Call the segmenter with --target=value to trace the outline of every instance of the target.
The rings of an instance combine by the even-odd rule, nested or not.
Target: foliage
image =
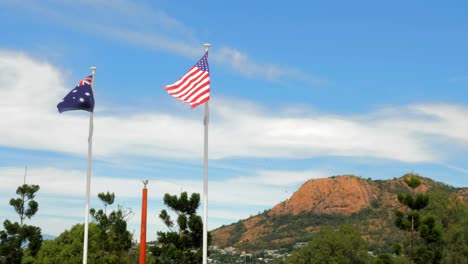
[[[297,251],[293,252],[291,256],[287,258],[286,263],[302,264],[329,263],[351,263],[355,264],[364,263],[368,263],[369,259],[368,252],[368,245],[366,241],[362,239],[360,234],[354,227],[347,225],[342,225],[337,229],[330,227],[325,227],[321,229],[317,237],[310,241],[308,245],[302,248]]]
[[[443,221],[445,238],[445,245],[443,255],[442,263],[447,264],[467,264],[468,262],[468,206],[457,200],[453,200],[446,208]]]
[[[405,174],[403,177],[404,182],[413,190],[421,185],[421,181],[419,175],[412,173],[408,173],[409,174]]]
[[[77,224],[70,229],[65,231],[54,240],[45,241],[40,251],[39,252],[36,264],[60,264],[64,263],[71,264],[78,264],[82,263],[83,249],[83,244],[84,224]],[[128,263],[129,255],[127,254],[118,254],[114,252],[108,252],[102,242],[100,235],[100,229],[98,225],[94,223],[90,223],[89,226],[88,249],[88,264],[111,264]]]
[[[26,218],[30,219],[38,210],[38,203],[34,200],[35,194],[40,188],[38,185],[30,185],[24,184],[18,187],[16,193],[21,197],[14,199],[13,197],[10,201],[10,205],[13,206],[20,218],[20,225],[23,225],[24,219]],[[27,207],[24,205],[27,204]]]
[[[108,205],[112,205],[114,202],[115,198],[115,194],[113,193],[108,192],[106,193],[100,193],[99,192],[98,197],[104,204],[105,210],[104,208],[104,213],[106,213],[106,209]]]
[[[88,239],[88,263],[93,264],[129,263],[133,256],[131,249],[132,246],[131,235],[127,230],[127,223],[128,217],[132,215],[131,211],[125,210],[119,206],[117,210],[113,210],[110,214],[106,214],[102,209],[96,210],[93,208],[89,211],[94,221],[89,224]],[[53,241],[45,241],[39,253],[37,264],[81,263],[83,254],[84,224],[79,224],[72,227],[70,231],[65,231]],[[112,204],[114,199],[114,193],[111,200],[101,192],[98,196],[105,206]]]
[[[371,241],[372,250],[379,252],[389,252],[392,246],[398,237],[397,228],[392,225],[391,218],[391,212],[381,207],[364,209],[351,215],[333,214],[318,214],[311,212],[305,212],[294,215],[289,214],[281,215],[265,215],[254,225],[264,227],[265,235],[260,239],[250,241],[246,240],[240,241],[245,231],[243,221],[233,224],[227,244],[222,246],[232,245],[241,250],[253,251],[267,248],[269,249],[288,248],[292,250],[294,244],[298,242],[310,241],[316,234],[317,227],[324,226],[338,226],[344,224],[349,224],[354,226],[366,234],[378,239]],[[383,229],[375,229],[372,226],[375,221],[382,221],[385,228],[391,229],[391,232],[383,236]]]
[[[231,232],[231,236],[227,243],[232,244],[239,241],[243,234],[246,230],[242,221],[238,221],[234,226],[233,230]]]
[[[151,253],[155,256],[156,263],[200,263],[202,259],[203,222],[200,216],[195,215],[200,203],[200,195],[194,192],[189,199],[186,192],[182,192],[180,196],[165,194],[164,199],[164,203],[178,216],[175,222],[166,210],[162,210],[159,217],[169,229],[169,232],[158,232],[158,245],[154,246],[150,248]]]
[[[403,256],[398,256],[392,255],[388,253],[384,253],[379,255],[370,263],[379,264],[407,264],[408,262],[407,258]]]
[[[395,213],[396,218],[394,222],[398,228],[408,233],[407,240],[408,244],[406,250],[409,262],[422,263],[440,263],[442,256],[442,235],[441,231],[436,225],[436,219],[432,216],[421,217],[420,211],[429,205],[429,195],[420,193],[418,194],[414,194],[414,189],[420,186],[421,182],[418,175],[412,173],[404,176],[404,182],[412,189],[411,193],[403,194],[398,194],[397,198],[400,203],[406,207],[406,211],[404,212],[397,210]],[[422,241],[418,241],[416,236],[418,232]]]
[[[131,211],[127,211],[118,205],[118,209],[113,211],[108,215],[101,208],[97,211],[93,208],[89,211],[92,217],[99,227],[98,232],[102,245],[102,249],[106,252],[115,254],[119,256],[125,255],[125,253],[132,247],[131,235],[129,231],[127,231],[127,223],[128,217],[133,216]],[[98,198],[102,201],[105,207],[113,204],[115,196],[114,193],[107,192],[107,194],[101,193],[98,194]]]
[[[374,262],[376,264],[393,264],[394,262],[393,258],[390,254],[386,253],[378,255],[378,256]]]
[[[20,225],[16,222],[12,224],[9,220],[5,220],[3,225],[5,230],[0,232],[0,255],[4,260],[5,263],[20,263],[23,256],[23,251],[21,245],[24,240],[19,234],[22,233]]]
[[[266,210],[255,217],[254,228],[260,227],[263,233],[260,238],[247,240],[244,233],[248,231],[244,224],[245,220],[239,221],[227,227],[226,232],[229,236],[226,244],[216,244],[221,247],[233,246],[239,251],[246,251],[258,257],[262,250],[284,248],[287,252],[291,252],[297,242],[309,241],[317,237],[319,228],[327,225],[337,227],[345,223],[356,227],[369,243],[369,251],[378,256],[374,257],[374,261],[389,261],[395,264],[408,263],[408,238],[409,232],[399,232],[399,228],[395,224],[395,209],[400,208],[402,216],[402,226],[411,227],[411,219],[407,218],[411,210],[405,205],[400,204],[394,205],[393,201],[397,200],[397,193],[403,193],[401,200],[415,208],[420,208],[414,214],[418,230],[414,233],[413,254],[413,262],[468,264],[468,209],[468,205],[463,201],[466,197],[467,189],[448,186],[414,174],[407,174],[401,179],[396,178],[388,181],[378,180],[371,183],[381,191],[395,197],[390,202],[383,195],[372,201],[369,207],[350,215],[335,214],[328,215],[305,212],[294,215],[289,214],[273,215]],[[418,194],[405,183],[405,177],[417,176],[421,183],[428,191],[424,193],[427,197],[417,199]],[[235,256],[224,256],[215,259],[235,259]],[[410,192],[411,199],[407,198],[407,192]],[[390,253],[392,258],[387,258]],[[417,182],[409,178],[411,182]],[[214,257],[222,254],[215,254]]]
[[[3,224],[4,230],[0,231],[0,260],[2,260],[6,263],[16,264],[17,263],[21,263],[24,253],[23,246],[27,244],[27,253],[32,257],[36,256],[42,244],[41,228],[24,224],[26,218],[31,219],[31,217],[35,215],[38,210],[38,203],[34,200],[35,194],[40,188],[38,185],[31,185],[23,184],[17,188],[16,193],[21,197],[14,199],[13,197],[10,201],[10,204],[16,211],[20,219],[20,223],[16,222],[12,222],[9,220],[5,220]]]

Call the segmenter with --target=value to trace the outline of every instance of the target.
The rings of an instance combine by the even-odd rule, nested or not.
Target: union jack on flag
[[[85,78],[77,84],[77,86],[81,86],[85,84],[90,85],[91,85],[92,80],[92,76],[91,75]]]
[[[183,76],[179,80],[172,84],[164,87],[167,92],[172,96],[189,104],[193,108],[210,100],[210,78],[208,60],[208,50],[201,59]]]
[[[79,82],[75,88],[65,96],[61,102],[57,106],[59,112],[61,113],[65,111],[78,110],[83,110],[93,112],[94,108],[95,100],[94,102],[94,97],[91,85],[93,80],[93,76],[91,75]]]

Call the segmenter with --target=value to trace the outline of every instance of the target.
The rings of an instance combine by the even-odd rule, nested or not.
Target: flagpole
[[[89,219],[90,201],[90,188],[91,172],[92,150],[93,123],[93,111],[90,112],[89,126],[88,149],[87,171],[86,192],[86,196],[85,219],[84,241],[83,250],[83,264],[87,264],[88,242]],[[94,82],[95,78],[96,67],[91,67],[92,75],[93,76],[91,84],[91,88],[94,93]]]
[[[203,216],[203,264],[207,264],[207,260],[208,238],[207,230],[208,212],[208,136],[209,114],[209,107],[208,100],[205,104],[204,128],[204,171],[203,194],[203,209],[204,207]],[[211,45],[209,44],[203,44],[207,53]]]
[[[146,262],[146,239],[147,219],[147,188],[148,180],[143,180],[144,187],[142,191],[142,210],[141,219],[140,238],[140,247],[139,264],[145,264]]]

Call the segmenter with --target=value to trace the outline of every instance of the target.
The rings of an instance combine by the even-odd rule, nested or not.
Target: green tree
[[[40,250],[35,264],[61,264],[65,263],[70,264],[78,264],[82,263],[83,251],[83,244],[84,224],[77,224],[70,229],[65,231],[59,235],[56,239],[45,241]],[[114,254],[114,252],[109,252],[105,250],[100,235],[100,229],[98,225],[94,223],[89,223],[88,252],[88,264],[122,264],[129,263],[127,255]]]
[[[468,205],[462,203],[457,199],[452,199],[443,213],[443,221],[445,246],[443,254],[442,263],[447,264],[468,264]]]
[[[200,263],[202,260],[202,252],[201,250],[203,234],[203,223],[201,217],[195,214],[200,204],[200,195],[194,192],[189,199],[186,191],[180,194],[180,196],[165,194],[164,199],[164,204],[170,208],[177,216],[175,223],[166,210],[162,210],[159,217],[169,229],[169,232],[158,232],[158,245],[151,247],[150,250],[156,260],[156,263]]]
[[[38,210],[38,203],[34,200],[36,192],[40,189],[39,185],[30,185],[24,184],[18,187],[16,193],[21,197],[14,199],[13,197],[10,201],[10,205],[13,206],[20,218],[20,226],[22,226],[25,219],[26,218],[30,219],[34,215],[35,215]]]
[[[431,216],[426,216],[423,220],[419,229],[419,234],[423,241],[417,248],[417,253],[415,263],[421,264],[430,263],[440,263],[442,256],[443,249],[442,236],[442,232],[437,226],[435,217]]]
[[[127,221],[133,214],[131,210],[125,209],[119,206],[118,209],[107,214],[101,209],[97,210],[93,208],[90,211],[93,221],[89,225],[88,248],[88,264],[119,264],[132,263],[130,259],[134,259],[134,252],[132,252],[132,246],[131,235],[127,230]],[[37,264],[60,264],[64,263],[71,264],[78,264],[82,262],[83,248],[84,224],[78,224],[60,234],[54,241],[45,241],[38,255]],[[115,197],[113,193],[109,196],[103,195],[101,192],[98,196],[103,202],[105,206],[112,204]],[[112,201],[109,200],[108,197],[112,197]]]
[[[114,203],[115,195],[116,194],[108,192],[106,193],[100,193],[99,192],[98,197],[104,204],[104,213],[106,213],[106,209],[108,205],[112,205]]]
[[[90,209],[90,213],[93,219],[97,224],[99,228],[98,231],[101,242],[102,248],[105,252],[115,254],[119,256],[125,255],[132,246],[131,234],[127,229],[127,220],[134,215],[131,210],[126,210],[122,207],[118,205],[118,209],[113,211],[108,215],[100,208],[97,212],[94,208]],[[107,192],[107,194],[99,193],[98,196],[106,207],[113,204],[115,197],[114,193]]]
[[[5,220],[3,224],[4,230],[0,231],[0,260],[3,259],[4,263],[10,263],[12,264],[21,263],[24,254],[23,245],[27,244],[28,253],[35,258],[42,244],[41,228],[37,227],[24,224],[26,218],[30,219],[35,215],[38,210],[38,203],[34,200],[35,194],[40,188],[38,185],[31,185],[23,184],[17,188],[16,192],[19,196],[19,198],[13,198],[10,200],[10,204],[16,211],[20,219],[20,223],[16,222],[12,222],[9,220]]]
[[[394,264],[394,260],[392,256],[390,254],[386,253],[378,255],[374,263],[377,264]]]
[[[397,210],[395,213],[396,218],[394,222],[399,229],[403,230],[409,234],[407,237],[408,240],[407,253],[409,263],[415,262],[416,263],[439,263],[442,257],[442,234],[436,223],[436,219],[432,216],[421,217],[421,210],[425,208],[429,205],[429,195],[420,193],[415,194],[415,189],[421,185],[420,177],[416,174],[411,173],[404,175],[403,180],[411,190],[410,193],[402,194],[398,194],[397,197],[399,202],[407,208],[404,212]],[[418,241],[417,233],[422,240]]]
[[[339,228],[325,227],[321,229],[317,237],[311,240],[308,245],[294,252],[286,259],[286,263],[297,264],[323,264],[330,263],[343,264],[350,263],[357,264],[369,262],[368,249],[368,245],[366,241],[362,239],[361,235],[354,227],[347,225],[341,225]]]

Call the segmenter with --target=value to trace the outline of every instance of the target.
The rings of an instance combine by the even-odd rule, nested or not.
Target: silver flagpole
[[[84,238],[83,253],[83,264],[87,264],[88,242],[89,217],[90,199],[90,187],[91,175],[92,153],[92,147],[93,125],[93,112],[90,112],[89,126],[88,149],[87,171],[86,194],[85,222]],[[94,83],[95,77],[96,67],[91,67],[92,74],[92,78],[91,87],[94,94]]]
[[[208,209],[208,136],[209,114],[209,106],[207,101],[205,104],[204,131],[204,173],[203,196],[203,205],[204,209],[203,216],[203,264],[207,264],[207,260],[208,238],[207,231]],[[209,44],[204,44],[205,50],[208,51],[211,45]]]

